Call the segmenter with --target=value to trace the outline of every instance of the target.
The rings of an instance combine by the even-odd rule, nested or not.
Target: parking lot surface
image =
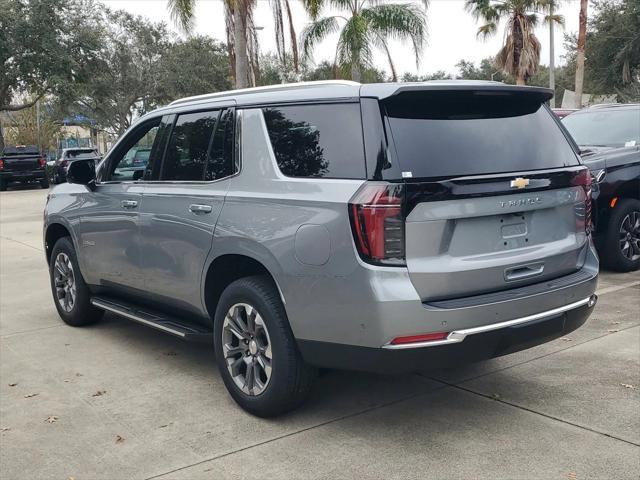
[[[47,190],[23,189],[0,193],[0,477],[4,479],[108,479],[153,478],[172,479],[443,478],[638,479],[640,470],[640,273],[621,274],[602,272],[597,309],[585,326],[565,337],[530,350],[457,369],[404,376],[385,376],[331,370],[320,377],[307,404],[291,414],[271,420],[256,419],[238,408],[227,393],[217,371],[212,350],[207,345],[193,345],[109,314],[96,326],[80,328],[65,327],[53,306],[41,239],[42,216]]]

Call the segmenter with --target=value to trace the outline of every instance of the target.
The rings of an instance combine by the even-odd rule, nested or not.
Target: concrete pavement
[[[165,479],[304,478],[577,478],[637,479],[640,471],[640,273],[618,274],[603,272],[599,289],[600,301],[588,324],[567,337],[523,352],[458,369],[405,376],[383,376],[333,371],[320,377],[309,401],[301,409],[282,418],[261,420],[242,412],[228,396],[215,367],[213,354],[207,346],[192,345],[110,315],[92,328],[70,328],[61,322],[52,303],[41,239],[42,212],[47,191],[35,189],[2,192],[0,201],[0,479],[98,479],[161,478]]]

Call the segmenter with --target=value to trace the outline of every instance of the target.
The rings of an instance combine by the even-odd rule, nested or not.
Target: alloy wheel
[[[266,388],[271,378],[272,366],[272,354],[270,338],[265,322],[255,308],[245,303],[239,303],[232,306],[228,311],[223,322],[222,333],[222,341],[223,353],[228,370],[236,386],[244,393],[251,396],[260,395]]]
[[[619,244],[622,255],[632,261],[634,261],[640,258],[640,211],[632,211],[624,217],[621,223],[619,234]]]
[[[70,313],[76,302],[77,293],[76,292],[76,285],[72,262],[66,253],[60,252],[57,256],[54,263],[54,282],[56,293],[56,299],[63,310]]]

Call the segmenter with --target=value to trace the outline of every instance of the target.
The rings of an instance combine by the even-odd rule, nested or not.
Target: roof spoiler
[[[523,86],[509,85],[498,82],[492,82],[456,81],[454,82],[433,82],[401,84],[391,84],[363,85],[361,89],[361,96],[365,97],[370,96],[377,97],[381,102],[406,93],[431,92],[431,93],[440,92],[466,92],[481,96],[485,95],[490,96],[522,96],[534,101],[539,101],[539,103],[543,103],[551,99],[554,94],[553,90],[544,87],[532,86]]]

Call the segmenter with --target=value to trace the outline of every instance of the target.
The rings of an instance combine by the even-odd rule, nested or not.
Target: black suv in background
[[[640,104],[611,104],[593,106],[566,116],[562,121],[580,148],[583,161],[590,169],[592,174],[592,196],[594,203],[593,219],[595,228],[595,242],[604,263],[607,267],[619,271],[628,271],[637,270],[640,266]]]
[[[36,145],[17,145],[15,146],[6,146],[0,156],[0,191],[6,191],[8,186],[13,182],[20,182],[24,184],[37,181],[44,188],[48,188],[49,184],[45,173],[46,159],[40,152]]]
[[[55,165],[52,174],[52,183],[57,184],[62,183],[66,181],[66,173],[71,162],[79,160],[93,159],[97,166],[101,158],[96,149],[94,148],[68,148],[63,150],[59,158],[55,161]]]

